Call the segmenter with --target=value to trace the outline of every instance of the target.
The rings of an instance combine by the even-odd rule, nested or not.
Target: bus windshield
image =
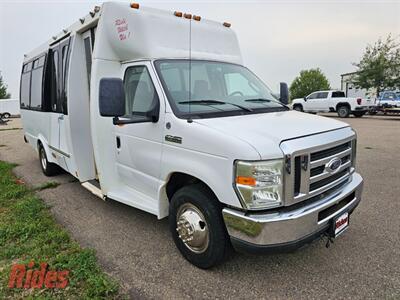
[[[175,114],[179,117],[205,117],[211,114],[215,114],[219,116],[227,115],[231,115],[235,113],[253,113],[284,110],[288,109],[279,102],[265,84],[246,68],[242,66],[234,64],[221,62],[198,60],[182,60],[159,60],[155,62],[156,68],[170,103]]]

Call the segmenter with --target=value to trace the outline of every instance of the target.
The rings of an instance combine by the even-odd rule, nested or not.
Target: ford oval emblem
[[[326,170],[331,173],[333,173],[337,171],[340,167],[342,163],[341,159],[339,158],[333,158],[333,159],[329,161],[326,165]]]

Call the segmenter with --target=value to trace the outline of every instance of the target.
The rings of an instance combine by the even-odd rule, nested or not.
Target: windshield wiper
[[[264,98],[255,98],[253,99],[248,99],[243,101],[248,102],[250,102],[263,104],[268,102],[272,102],[277,103],[288,109],[290,108],[286,105],[282,103],[277,101]]]
[[[263,102],[261,103],[266,102],[272,102],[273,100],[262,98],[256,98],[252,99],[243,100],[246,102]]]
[[[192,100],[188,101],[182,101],[177,103],[182,104],[191,104],[210,105],[222,105],[226,104],[227,105],[231,105],[239,108],[246,111],[250,112],[254,111],[253,110],[249,108],[238,104],[216,100]]]

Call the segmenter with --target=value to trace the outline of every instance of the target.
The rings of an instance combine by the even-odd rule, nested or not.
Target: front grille
[[[319,160],[326,157],[334,155],[343,151],[349,148],[351,148],[350,142],[346,142],[346,143],[340,145],[324,150],[312,153],[311,154],[311,158],[310,156],[311,161]]]
[[[349,168],[347,168],[342,171],[338,172],[331,176],[323,179],[314,183],[311,183],[310,186],[310,191],[313,191],[320,188],[337,180],[349,173]]]
[[[293,189],[291,193],[293,200],[288,203],[296,203],[322,194],[327,191],[338,187],[348,180],[352,171],[352,140],[348,140],[335,145],[315,147],[310,150],[300,150],[292,159],[292,170],[291,174],[292,178]],[[340,158],[341,164],[335,171],[329,167]]]

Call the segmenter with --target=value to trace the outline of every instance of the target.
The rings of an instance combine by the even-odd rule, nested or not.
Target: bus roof
[[[217,60],[242,64],[242,59],[237,38],[233,30],[226,23],[196,18],[189,14],[181,14],[159,9],[144,7],[133,8],[129,3],[106,2],[100,7],[96,6],[93,11],[56,35],[39,47],[26,55],[24,61],[27,61],[45,52],[53,44],[67,36],[73,36],[84,32],[90,28],[97,26],[96,33],[96,41],[93,54],[93,59],[117,60],[122,62],[127,61],[143,59],[174,58],[187,58]]]

